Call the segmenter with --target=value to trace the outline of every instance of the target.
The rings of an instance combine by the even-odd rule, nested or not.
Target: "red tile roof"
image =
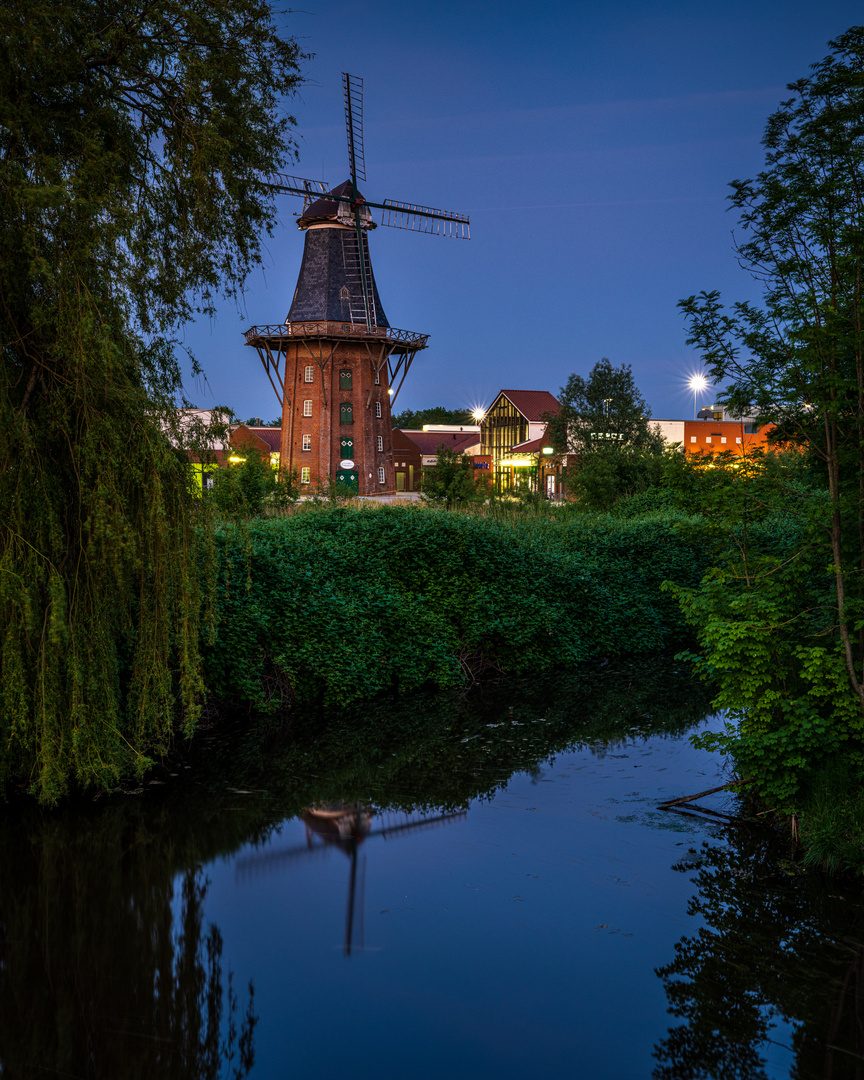
[[[255,435],[260,439],[267,444],[271,451],[276,452],[280,452],[281,428],[251,426],[247,425],[240,425],[244,428]]]
[[[545,413],[558,413],[561,407],[559,402],[550,392],[542,390],[501,390],[495,400],[503,394],[529,422],[541,422]]]
[[[544,441],[543,437],[531,440],[514,445],[511,449],[511,453],[535,453],[539,452]]]
[[[514,445],[511,449],[510,453],[539,453],[544,446],[552,445],[548,438],[548,425],[544,430],[540,437]]]
[[[419,447],[421,454],[432,455],[436,453],[439,447],[443,445],[457,453],[463,452],[469,447],[480,443],[480,434],[475,432],[464,433],[440,432],[428,432],[400,429],[402,434]]]

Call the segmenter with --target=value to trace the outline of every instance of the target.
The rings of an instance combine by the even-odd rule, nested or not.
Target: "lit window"
[[[379,467],[378,472],[378,480],[379,484],[385,484],[385,470],[383,467]]]
[[[351,403],[342,403],[340,406],[340,424],[353,424],[353,407]]]
[[[376,401],[375,406],[375,413],[376,417],[380,418],[382,414],[381,409],[381,403]]]
[[[310,484],[310,467],[305,467],[301,469],[301,484]]]
[[[305,367],[304,372],[304,381],[307,383],[312,383],[314,380],[314,367],[311,365]]]
[[[706,442],[707,444],[711,444],[712,442],[712,438],[711,436],[707,436],[706,438]]]
[[[311,434],[303,434],[302,439],[302,451],[311,451]]]
[[[692,443],[696,443],[697,441],[697,437],[695,436],[691,436],[690,438],[690,442]]]
[[[303,417],[312,417],[312,400],[306,399],[303,403]]]
[[[721,444],[725,444],[727,441],[726,437],[721,437]]]
[[[377,438],[377,448],[378,452],[383,452],[383,437],[379,435]]]
[[[737,444],[741,444],[742,440],[742,438],[740,437],[736,437],[736,442]]]

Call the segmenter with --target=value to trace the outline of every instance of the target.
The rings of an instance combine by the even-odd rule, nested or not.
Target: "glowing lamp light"
[[[228,460],[232,463],[241,463],[245,461],[244,457],[232,455]]]
[[[697,409],[697,403],[698,395],[708,387],[708,379],[702,374],[696,373],[688,380],[688,385],[694,396],[694,418],[695,420]]]
[[[550,455],[554,453],[554,447],[543,447],[541,452],[545,455]]]
[[[478,424],[482,422],[485,416],[485,410],[481,408],[475,408],[472,413],[472,417]]]

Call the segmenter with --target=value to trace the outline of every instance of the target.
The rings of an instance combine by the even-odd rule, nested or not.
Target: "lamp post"
[[[688,384],[694,395],[694,418],[695,420],[698,409],[697,405],[699,393],[705,390],[708,385],[708,381],[704,375],[700,374],[695,374],[690,379]]]

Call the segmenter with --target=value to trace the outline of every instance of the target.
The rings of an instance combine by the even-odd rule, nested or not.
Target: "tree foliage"
[[[637,451],[661,451],[664,443],[658,431],[650,425],[650,409],[635,384],[630,365],[613,366],[607,358],[603,358],[594,365],[587,379],[577,374],[571,375],[559,395],[561,410],[546,417],[557,450],[561,453],[584,454],[613,445]]]
[[[179,699],[190,730],[201,685],[198,655],[200,599],[192,532],[190,487],[174,408],[181,381],[169,336],[194,311],[212,311],[219,294],[234,295],[259,255],[259,233],[274,224],[273,202],[262,177],[293,153],[282,102],[298,83],[301,53],[276,25],[267,0],[12,0],[0,10],[0,600],[0,782],[23,777],[45,801],[59,798],[70,782],[110,784],[121,769],[142,767],[169,742]]]
[[[801,446],[821,484],[821,493],[787,488],[786,506],[808,524],[797,550],[752,568],[730,565],[725,584],[716,576],[707,581],[700,597],[688,598],[690,615],[710,627],[709,662],[728,684],[727,704],[734,705],[742,726],[725,744],[774,774],[767,793],[782,805],[793,806],[801,779],[829,749],[860,763],[864,736],[864,187],[864,27],[854,27],[830,44],[831,53],[789,88],[791,95],[768,120],[764,138],[766,168],[754,179],[733,182],[730,201],[739,212],[745,238],[736,246],[740,263],[762,284],[762,303],[741,302],[726,310],[717,292],[704,292],[681,302],[691,328],[690,342],[698,347],[715,381],[726,380],[725,402],[740,414],[749,411],[778,426],[777,437]],[[746,639],[750,659],[741,652]]]
[[[290,473],[283,469],[274,469],[265,455],[255,447],[247,446],[243,448],[243,461],[217,470],[212,475],[212,487],[206,496],[220,516],[228,520],[240,521],[264,515],[268,510],[276,512],[284,511],[296,502],[299,496],[296,470]]]
[[[602,358],[591,370],[587,379],[577,374],[571,375],[559,395],[561,410],[546,417],[550,439],[560,455],[576,455],[576,462],[566,470],[567,492],[577,497],[585,508],[593,510],[609,510],[619,499],[638,494],[659,482],[662,471],[660,459],[665,444],[657,428],[650,425],[650,409],[637,388],[629,365],[614,367],[607,358]]]
[[[415,411],[408,409],[392,416],[392,427],[396,429],[421,430],[424,425],[474,425],[475,421],[470,411],[449,409],[443,406],[435,406]]]
[[[477,479],[471,457],[467,455],[460,455],[444,445],[437,447],[437,464],[424,467],[422,477],[422,492],[425,500],[445,506],[449,509],[483,501],[488,494],[487,478]]]

